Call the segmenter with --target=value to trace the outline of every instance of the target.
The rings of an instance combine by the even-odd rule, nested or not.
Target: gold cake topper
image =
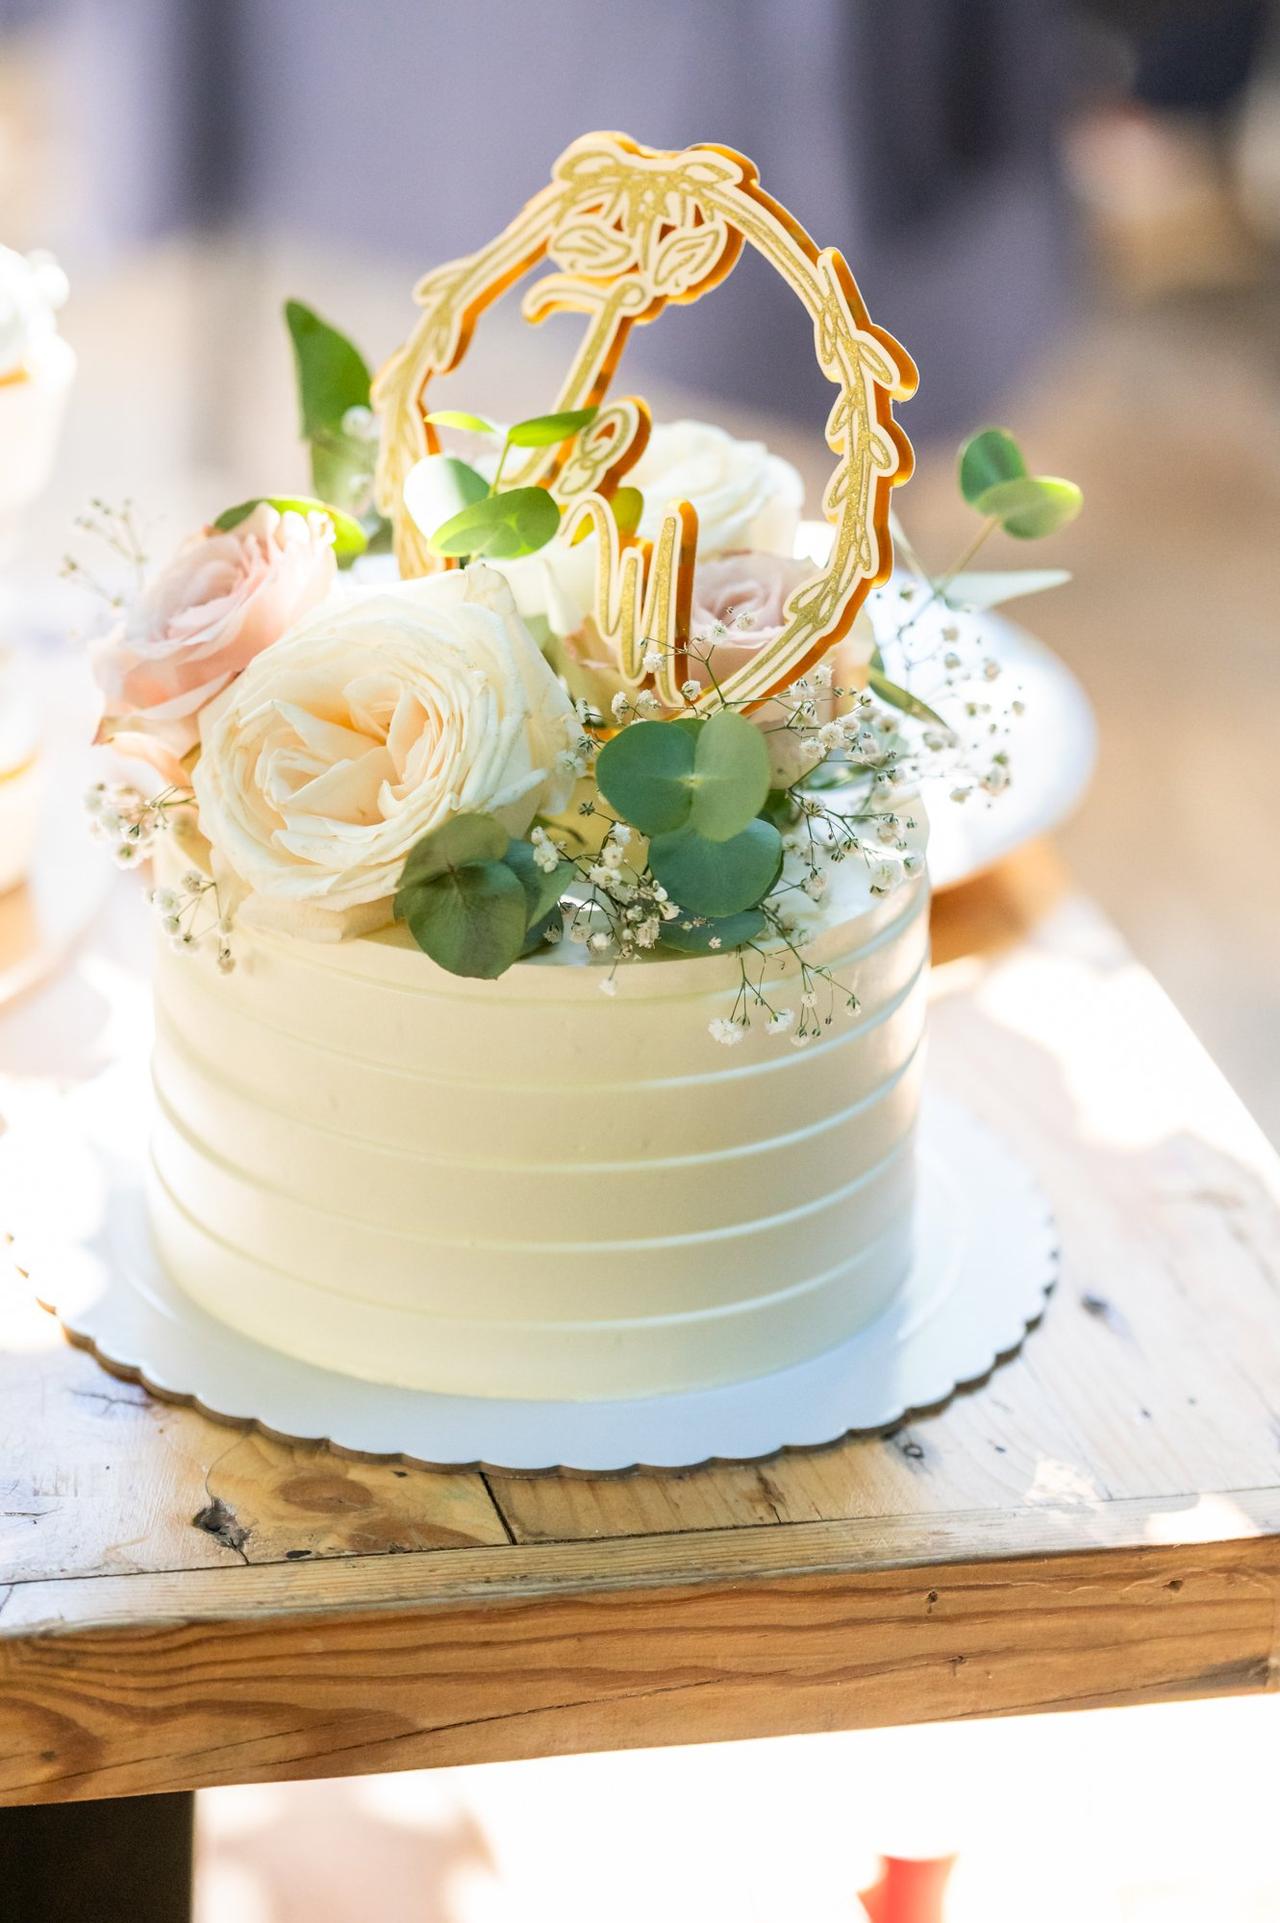
[[[572,540],[587,521],[598,536],[597,625],[615,645],[623,678],[633,688],[650,685],[664,706],[680,707],[696,553],[696,514],[688,502],[671,503],[653,544],[621,536],[608,501],[650,435],[648,409],[639,398],[604,399],[632,326],[653,322],[669,302],[692,302],[721,283],[749,242],[789,284],[812,320],[818,366],[839,391],[826,421],[826,442],[839,458],[822,503],[835,531],[829,563],[791,592],[781,633],[695,705],[756,704],[792,683],[847,631],[868,591],[890,572],[889,492],[913,470],[911,445],[892,417],[892,400],[911,396],[918,380],[914,363],[893,337],[870,321],[851,271],[838,249],[820,249],[792,215],[760,187],[754,163],[730,148],[702,143],[679,152],[648,149],[618,133],[600,132],[577,139],[556,162],[551,180],[488,247],[429,272],[414,289],[422,313],[409,339],[379,374],[373,394],[384,420],[376,489],[381,510],[391,518],[401,573],[416,577],[446,564],[404,510],[403,487],[410,469],[439,446],[423,400],[430,379],[459,365],[484,311],[543,259],[554,267],[523,296],[522,314],[535,324],[554,312],[583,313],[589,322],[554,406],[557,412],[600,407],[589,429],[567,446],[534,449],[506,485],[544,485],[565,510],[558,539]],[[663,665],[655,676],[644,669],[645,651],[656,642]]]

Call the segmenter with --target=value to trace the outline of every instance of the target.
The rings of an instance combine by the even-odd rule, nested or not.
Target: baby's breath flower
[[[744,1039],[746,1032],[746,1024],[734,1020],[723,1018],[715,1018],[708,1025],[708,1031],[713,1040],[725,1046],[735,1046]]]

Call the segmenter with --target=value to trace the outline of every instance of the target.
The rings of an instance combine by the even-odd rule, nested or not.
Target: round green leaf
[[[683,827],[689,820],[692,804],[691,781],[699,732],[666,722],[653,720],[633,722],[605,744],[596,760],[596,779],[605,799],[631,825],[645,835],[665,834]]]
[[[690,954],[731,951],[756,938],[766,928],[765,918],[758,910],[752,909],[742,913],[718,918],[708,918],[684,927],[679,919],[662,923],[661,940],[663,945]]]
[[[989,428],[975,435],[962,446],[959,458],[959,484],[964,499],[971,505],[978,506],[980,495],[998,483],[1023,477],[1027,472],[1025,460],[1013,436],[1003,429]]]
[[[739,834],[764,806],[770,786],[770,760],[764,737],[753,724],[731,709],[722,709],[709,716],[696,738],[689,826],[714,842],[724,842]]]
[[[1005,532],[1017,538],[1034,539],[1050,535],[1076,518],[1083,504],[1082,492],[1076,484],[1059,478],[1025,476],[998,483],[985,490],[974,504],[980,512],[998,519]]]
[[[621,534],[625,536],[635,533],[643,513],[644,497],[638,488],[625,486],[617,489],[609,499],[608,504]],[[584,517],[572,538],[572,545],[576,545],[593,536],[594,526],[590,518]]]
[[[772,825],[756,818],[743,832],[726,841],[712,841],[689,828],[656,837],[650,842],[649,867],[670,896],[691,914],[717,917],[733,916],[757,905],[773,888],[781,871],[783,852],[781,837]]]
[[[532,844],[525,840],[511,839],[502,858],[520,880],[526,894],[528,921],[530,928],[546,919],[567,885],[573,871],[571,863],[561,861],[550,871],[543,869],[536,860]]]
[[[489,496],[489,481],[471,465],[453,455],[437,454],[420,459],[410,470],[403,485],[402,496],[405,508],[415,524],[428,538],[466,507]]]
[[[510,445],[525,448],[536,448],[555,444],[571,438],[591,424],[599,411],[596,405],[581,410],[561,412],[533,418],[517,423],[508,430],[507,439]]]
[[[484,418],[465,411],[444,409],[431,412],[424,417],[428,423],[491,436],[498,435],[502,430]]]
[[[502,861],[508,852],[509,837],[504,827],[492,816],[482,813],[452,815],[446,822],[420,839],[409,852],[400,876],[399,889],[403,891],[455,868],[475,863]],[[401,913],[398,894],[395,913]]]
[[[402,915],[419,947],[441,967],[456,975],[495,980],[520,957],[527,931],[526,893],[517,875],[501,861],[488,861],[455,868],[403,891],[397,900],[404,903]]]
[[[557,901],[545,915],[528,929],[520,953],[520,959],[542,951],[546,944],[546,937],[553,928],[563,928],[563,918]]]
[[[640,489],[633,486],[619,486],[608,501],[621,534],[628,535],[634,533],[640,522],[643,513],[644,497]]]
[[[359,522],[323,500],[307,497],[259,496],[236,504],[218,516],[212,525],[221,531],[230,531],[247,518],[258,505],[266,503],[281,513],[292,511],[304,516],[314,512],[327,516],[333,525],[335,538],[335,557],[341,565],[365,551],[367,537]]]
[[[489,555],[496,559],[510,559],[539,550],[557,533],[560,517],[557,503],[546,489],[537,486],[506,490],[475,501],[435,530],[428,543],[439,554],[462,556]]]

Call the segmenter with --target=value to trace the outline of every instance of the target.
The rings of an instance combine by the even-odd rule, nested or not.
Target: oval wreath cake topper
[[[535,324],[557,310],[582,313],[589,323],[554,406],[558,412],[600,406],[592,425],[571,444],[534,450],[508,486],[545,485],[565,511],[557,539],[571,540],[588,520],[598,536],[596,623],[616,647],[623,678],[633,688],[650,685],[663,705],[689,712],[681,697],[696,552],[696,513],[688,502],[670,503],[654,543],[622,538],[607,499],[642,452],[649,435],[649,409],[638,397],[604,401],[631,328],[655,320],[669,302],[692,302],[724,280],[748,241],[787,281],[812,319],[817,363],[838,391],[826,424],[826,442],[840,458],[822,501],[835,532],[829,563],[791,592],[780,634],[696,705],[756,704],[793,683],[847,631],[868,591],[890,573],[889,494],[913,469],[911,445],[892,417],[892,400],[908,398],[918,384],[915,365],[896,339],[871,322],[849,267],[838,249],[820,249],[792,215],[760,187],[754,163],[732,149],[708,143],[673,152],[647,149],[621,134],[600,132],[578,138],[557,161],[550,181],[488,247],[429,272],[414,289],[422,314],[411,336],[378,376],[373,395],[383,419],[377,488],[379,505],[392,521],[401,574],[416,577],[444,565],[405,511],[402,489],[412,467],[439,444],[423,403],[429,381],[462,361],[479,316],[528,271],[547,258],[556,270],[534,283],[522,299],[522,315]],[[642,657],[655,642],[663,665],[650,675]]]

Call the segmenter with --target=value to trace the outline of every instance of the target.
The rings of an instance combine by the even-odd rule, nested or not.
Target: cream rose
[[[714,425],[689,420],[655,424],[644,452],[624,481],[642,490],[645,502],[638,531],[645,539],[656,539],[665,510],[673,501],[688,500],[698,512],[698,553],[704,559],[732,549],[751,548],[790,556],[793,550],[803,498],[803,481],[795,468],[760,442],[738,440]],[[532,555],[489,562],[508,580],[523,619],[543,621],[560,638],[580,630],[592,614],[595,596],[597,542],[592,536],[571,546],[557,538]],[[405,491],[406,506],[412,514],[417,493],[410,478]],[[485,453],[475,463],[490,473],[497,456]],[[426,535],[435,530],[418,522]]]
[[[93,668],[106,700],[98,740],[111,740],[121,751],[150,761],[169,781],[184,781],[181,758],[197,744],[199,711],[260,653],[324,599],[334,581],[333,527],[327,516],[283,513],[263,502],[231,532],[207,532],[192,539],[136,600],[121,623],[94,649]]]
[[[571,703],[522,623],[507,585],[489,568],[475,565],[371,593],[344,592],[255,661],[201,716],[202,753],[194,777],[200,825],[221,868],[250,892],[240,911],[247,920],[324,940],[362,932],[387,922],[403,864],[415,842],[457,812],[491,812],[513,834],[523,833],[537,812],[563,808],[573,785],[581,729]]]
[[[793,553],[805,491],[798,470],[759,441],[739,440],[712,424],[686,420],[654,424],[647,447],[624,480],[642,491],[645,500],[639,531],[646,539],[656,538],[665,508],[673,501],[688,500],[698,512],[698,553],[703,560],[732,550],[749,549],[787,556]]]

